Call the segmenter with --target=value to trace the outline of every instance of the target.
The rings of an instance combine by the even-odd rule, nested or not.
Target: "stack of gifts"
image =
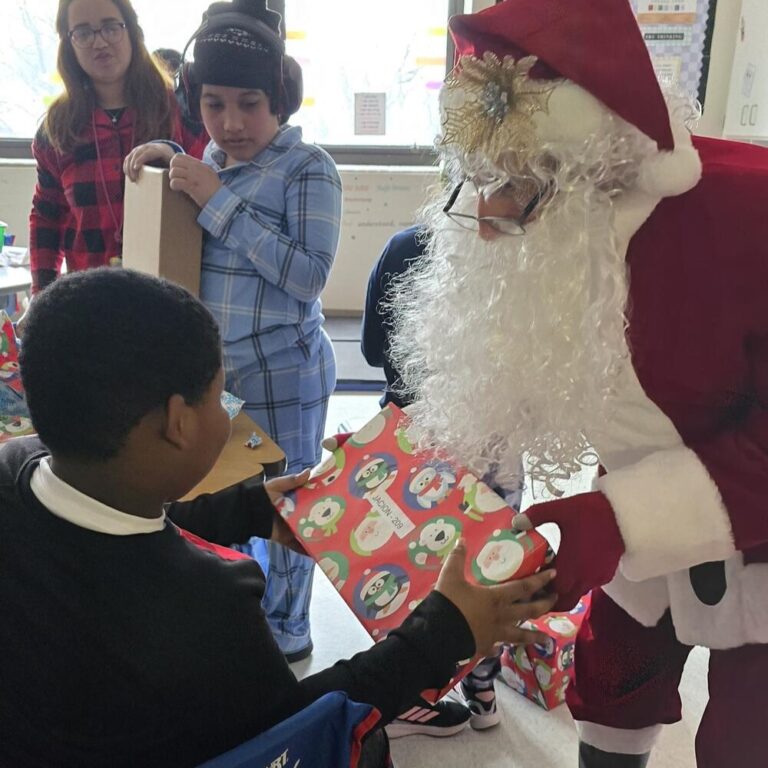
[[[504,649],[501,659],[501,679],[512,688],[547,710],[554,708],[565,700],[565,692],[573,677],[574,652],[576,636],[590,606],[590,594],[582,598],[574,609],[569,612],[547,614],[539,619],[525,622],[523,627],[540,631],[547,635],[547,642],[539,644],[511,646]]]
[[[510,531],[513,509],[476,476],[432,452],[418,450],[408,416],[391,404],[338,448],[314,472],[308,484],[284,499],[280,507],[281,514],[374,640],[383,639],[391,629],[398,627],[433,588],[442,564],[460,536],[467,543],[467,579],[489,586],[535,573],[548,562],[552,554],[545,539],[536,532],[522,533]],[[468,663],[458,671],[454,683],[472,668]],[[428,697],[432,700],[443,692],[433,692]]]
[[[25,399],[19,370],[18,351],[14,330],[11,320],[4,311],[0,311],[0,442],[19,436],[34,433]]]

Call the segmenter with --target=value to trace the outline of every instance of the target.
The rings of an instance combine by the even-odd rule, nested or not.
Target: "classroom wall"
[[[416,211],[423,204],[428,186],[437,180],[436,168],[401,168],[366,166],[349,166],[339,168],[344,191],[342,224],[339,247],[332,273],[322,298],[325,311],[340,314],[362,312],[368,276],[383,247],[392,234],[413,224]]]
[[[26,246],[28,242],[28,218],[30,209],[35,176],[34,171],[34,162],[30,160],[6,160],[0,159],[0,219],[8,224],[8,232],[16,234],[16,245]]]

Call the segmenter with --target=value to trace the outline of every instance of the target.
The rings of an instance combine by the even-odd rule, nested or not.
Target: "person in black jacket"
[[[387,385],[380,402],[381,408],[391,402],[402,408],[411,403],[410,397],[400,390],[402,383],[399,373],[390,360],[389,353],[390,336],[394,329],[392,313],[388,306],[387,301],[392,282],[420,260],[424,253],[428,236],[420,226],[413,226],[396,233],[389,239],[369,276],[362,324],[361,349],[366,361],[373,367],[383,368]]]
[[[0,766],[82,768],[101,766],[194,766],[253,737],[333,689],[379,708],[385,725],[419,690],[445,684],[458,661],[501,641],[529,641],[536,636],[519,630],[517,621],[548,611],[554,598],[531,598],[549,582],[549,572],[491,589],[471,586],[463,578],[463,547],[458,548],[441,574],[437,587],[398,630],[369,650],[298,682],[271,634],[260,603],[265,578],[257,562],[222,547],[216,552],[195,536],[223,545],[259,534],[294,544],[271,504],[282,492],[304,481],[304,475],[279,479],[261,487],[246,483],[184,503],[176,502],[207,474],[229,436],[229,420],[220,403],[223,380],[219,334],[211,314],[179,286],[127,270],[99,269],[65,276],[42,293],[30,311],[20,363],[30,411],[40,437],[20,438],[0,446],[0,737]]]

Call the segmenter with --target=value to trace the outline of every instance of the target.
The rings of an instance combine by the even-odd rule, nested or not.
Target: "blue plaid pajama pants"
[[[333,347],[325,331],[320,329],[320,342],[315,353],[305,362],[297,366],[256,372],[242,377],[235,371],[227,377],[226,388],[245,401],[244,410],[283,450],[287,459],[286,473],[293,473],[318,464],[322,454],[321,442],[323,438],[328,402],[336,383],[336,367]],[[249,554],[260,562],[266,574],[266,589],[262,605],[273,633],[283,653],[293,653],[305,649],[310,643],[309,605],[313,581],[314,561],[274,543],[255,538],[247,544],[234,547]]]

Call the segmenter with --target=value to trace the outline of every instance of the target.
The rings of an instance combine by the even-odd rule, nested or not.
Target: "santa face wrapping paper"
[[[509,646],[504,649],[501,659],[501,680],[548,711],[565,701],[565,692],[573,677],[574,653],[576,636],[589,608],[591,595],[587,595],[579,601],[576,607],[569,612],[547,614],[539,619],[525,622],[523,628],[541,631],[547,635],[547,642],[540,644]]]
[[[477,584],[490,585],[529,575],[540,569],[551,556],[546,540],[536,532],[514,533],[509,529],[514,509],[467,470],[447,462],[433,453],[417,451],[407,415],[390,404],[315,469],[308,484],[280,502],[280,512],[307,551],[317,562],[374,640],[382,640],[392,628],[396,628],[432,589],[445,558],[459,538],[464,537],[468,551],[466,577]]]
[[[0,443],[13,437],[34,433],[25,399],[20,375],[18,359],[18,350],[13,326],[8,316],[4,311],[0,311]]]

